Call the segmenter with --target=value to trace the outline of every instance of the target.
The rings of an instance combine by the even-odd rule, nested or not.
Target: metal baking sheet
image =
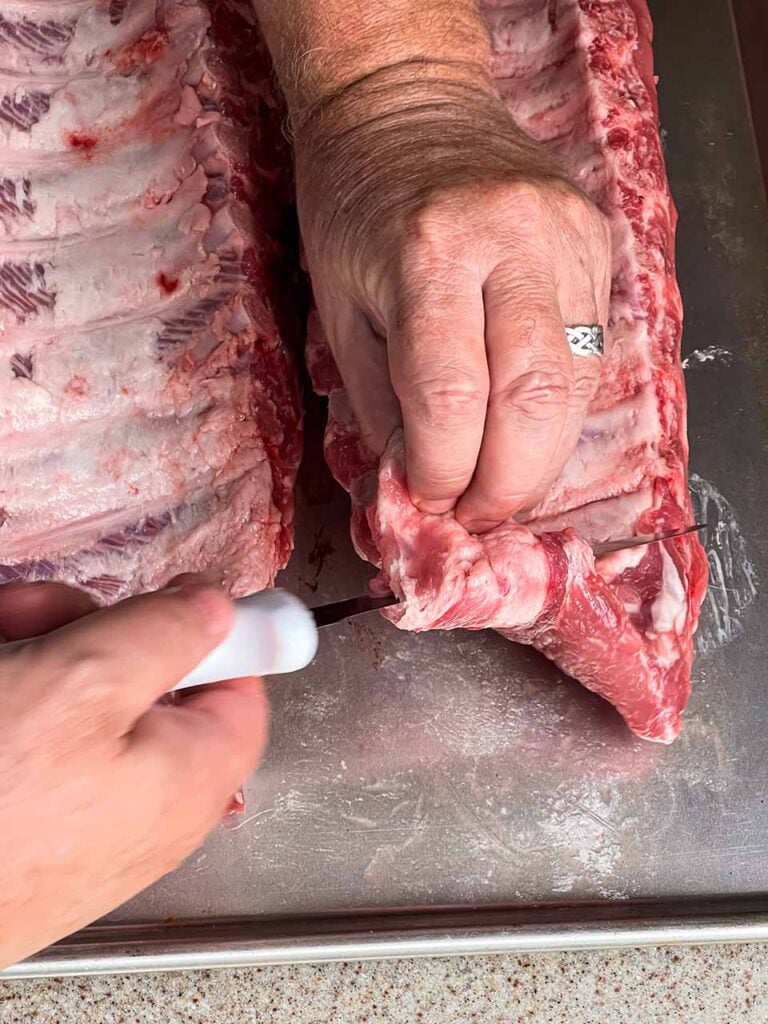
[[[725,0],[655,0],[656,49],[669,173],[680,210],[679,274],[688,312],[685,341],[693,480],[699,515],[718,524],[708,538],[712,581],[698,642],[693,695],[681,740],[666,748],[633,739],[612,709],[561,675],[539,656],[490,634],[403,635],[374,614],[324,633],[320,657],[300,676],[271,681],[272,741],[266,762],[247,788],[247,813],[221,829],[183,867],[101,923],[14,969],[17,975],[398,955],[768,937],[768,809],[765,740],[768,723],[768,607],[761,581],[768,581],[768,430],[768,269],[768,223],[729,7]],[[358,593],[369,571],[353,554],[347,536],[347,503],[322,467],[316,409],[310,418],[310,445],[299,493],[297,553],[283,582],[312,603]]]

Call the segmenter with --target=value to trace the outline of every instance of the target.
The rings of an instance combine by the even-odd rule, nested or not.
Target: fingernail
[[[444,500],[440,501],[432,500],[423,500],[416,498],[411,499],[419,511],[428,514],[441,515],[450,511],[454,506],[456,502],[449,500]]]
[[[183,585],[165,589],[164,594],[180,596],[195,606],[199,615],[202,629],[206,635],[215,639],[220,639],[227,635],[232,626],[234,618],[234,609],[232,603],[223,591],[202,585]]]
[[[477,534],[482,534],[487,533],[501,525],[499,521],[479,520],[473,520],[464,524],[465,529],[470,533]]]
[[[183,573],[171,579],[165,589],[187,587],[195,585],[206,585],[215,587],[220,585],[221,581],[219,576],[213,571],[208,572],[192,573]]]

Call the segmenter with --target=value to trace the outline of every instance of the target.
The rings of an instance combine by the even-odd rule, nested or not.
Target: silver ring
[[[565,327],[567,340],[573,354],[577,356],[604,356],[604,331],[600,325],[576,325]]]

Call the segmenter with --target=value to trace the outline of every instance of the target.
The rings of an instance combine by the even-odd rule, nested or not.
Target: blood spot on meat
[[[79,374],[74,374],[69,380],[64,390],[67,395],[72,398],[83,398],[88,395],[90,388],[88,383],[85,377]]]
[[[179,286],[179,282],[178,278],[170,276],[163,272],[159,272],[156,277],[157,284],[165,295],[170,295],[176,292]]]
[[[607,134],[607,142],[610,147],[617,150],[627,148],[630,143],[630,136],[628,131],[623,128],[614,128]]]
[[[124,74],[128,73],[138,67],[145,67],[156,62],[163,55],[168,45],[168,32],[158,26],[151,30],[113,57],[116,67]]]
[[[85,132],[70,132],[67,136],[67,144],[71,149],[88,154],[97,146],[98,141],[95,135]]]
[[[589,54],[589,64],[591,69],[596,72],[606,73],[612,71],[613,67],[612,63],[605,50],[605,45],[601,40],[597,40],[590,45]]]
[[[621,197],[621,204],[627,217],[637,225],[642,215],[643,205],[643,198],[639,193],[623,181],[619,181],[618,184]]]

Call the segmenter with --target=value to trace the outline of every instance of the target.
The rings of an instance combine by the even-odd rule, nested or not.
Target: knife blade
[[[399,599],[392,593],[381,596],[373,596],[363,595],[317,607],[310,610],[317,627],[322,628],[371,611],[384,608],[398,603]]]
[[[322,628],[376,610],[392,606],[398,603],[399,599],[392,593],[379,596],[363,595],[316,607],[310,610],[317,627]],[[591,546],[596,557],[623,550],[681,537],[705,529],[707,524],[695,524],[680,530],[642,535],[595,544]]]
[[[599,558],[607,554],[681,537],[704,530],[708,524],[698,523],[679,530],[648,534],[599,543],[592,544],[592,549],[595,556]]]

